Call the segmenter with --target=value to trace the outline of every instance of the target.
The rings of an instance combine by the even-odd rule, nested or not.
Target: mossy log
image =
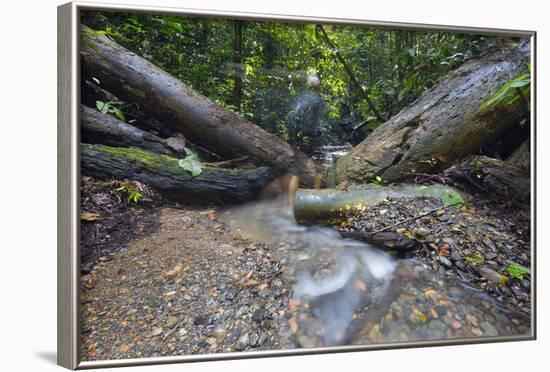
[[[334,189],[322,189],[316,190],[300,189],[296,192],[295,201],[295,215],[298,221],[307,221],[318,222],[340,217],[345,214],[351,213],[365,209],[380,203],[389,198],[432,198],[442,201],[442,206],[450,201],[459,200],[466,200],[468,196],[452,187],[443,185],[436,184],[428,186],[409,185],[383,186],[370,183],[366,185],[358,186],[345,191]]]
[[[521,205],[528,205],[530,198],[530,172],[529,167],[519,167],[510,162],[484,156],[472,156],[467,158],[460,163],[446,170],[444,175],[472,188],[475,192],[481,192],[494,198],[495,197],[502,201],[510,202]]]
[[[442,79],[413,103],[376,129],[362,142],[351,151],[337,161],[336,170],[337,183],[346,182],[350,184],[368,182],[379,176],[391,182],[407,176],[411,173],[426,173],[445,169],[466,156],[475,153],[485,145],[494,141],[528,115],[528,108],[523,100],[518,100],[512,105],[507,106],[499,105],[489,108],[481,109],[481,105],[505,84],[514,78],[526,73],[530,52],[530,44],[526,39],[516,44],[499,46],[482,57],[468,61]]]
[[[96,144],[103,144],[118,147],[138,147],[155,153],[169,155],[179,157],[185,157],[184,144],[186,140],[176,138],[164,139],[119,120],[114,117],[83,105],[81,105],[81,141],[85,143]]]
[[[97,144],[81,144],[81,169],[83,174],[103,179],[110,178],[127,178],[146,183],[160,192],[168,199],[184,202],[200,202],[201,204],[238,203],[255,200],[266,185],[274,178],[270,168],[262,167],[251,170],[225,169],[204,167],[200,175],[193,177],[178,165],[178,159],[165,155],[160,155],[137,148],[125,148],[113,147]]]
[[[101,81],[101,86],[128,103],[138,102],[143,110],[160,121],[180,131],[187,139],[229,159],[247,156],[256,164],[270,166],[277,175],[291,173],[300,176],[300,182],[307,187],[315,184],[318,171],[314,162],[303,153],[271,134],[197,92],[179,80],[148,61],[114,42],[104,35],[99,34],[84,26],[82,30],[86,42],[82,43],[81,53],[82,73],[86,79],[94,77]]]

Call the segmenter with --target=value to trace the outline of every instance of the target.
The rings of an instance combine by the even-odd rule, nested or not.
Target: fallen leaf
[[[246,281],[243,284],[244,287],[249,287],[254,286],[258,284],[258,281],[257,281],[253,279],[250,279]]]
[[[101,256],[97,259],[101,262],[107,262],[111,260],[112,260],[113,257],[109,255],[103,255],[105,256]]]
[[[170,270],[167,272],[165,274],[166,277],[172,277],[176,275],[183,267],[181,264],[177,264],[172,270]]]
[[[126,344],[124,344],[120,346],[120,351],[124,353],[128,352],[130,348],[130,346]]]
[[[86,212],[81,214],[81,219],[82,221],[91,222],[95,221],[101,218],[102,217],[98,214],[96,213],[92,213]]]
[[[163,331],[163,328],[161,327],[155,327],[154,329],[153,327],[152,333],[151,331],[152,336],[156,336],[160,335]]]
[[[290,329],[291,329],[291,333],[294,334],[298,331],[298,324],[295,318],[291,318],[289,321]]]
[[[300,301],[296,299],[290,299],[289,302],[289,309],[292,311],[296,309],[300,306]]]
[[[261,284],[257,287],[259,290],[263,290],[268,288],[270,286],[266,283],[262,283],[264,284]]]
[[[447,243],[443,243],[439,248],[439,256],[448,256],[449,254],[449,245]]]

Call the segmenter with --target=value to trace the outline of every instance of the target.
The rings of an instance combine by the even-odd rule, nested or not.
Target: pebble
[[[428,326],[431,330],[438,331],[444,331],[447,329],[447,325],[445,323],[438,319],[434,319],[429,322]]]
[[[423,238],[427,236],[430,232],[431,231],[426,228],[422,227],[420,227],[416,229],[415,233],[418,237]]]
[[[511,289],[511,290],[518,301],[524,302],[528,300],[528,298],[521,289],[516,286],[512,286]]]
[[[313,337],[303,334],[301,334],[298,338],[297,340],[300,346],[304,348],[311,348],[316,347],[316,339]]]
[[[492,260],[496,258],[497,256],[497,254],[493,252],[489,252],[485,254],[485,259],[488,260]]]
[[[492,324],[487,321],[484,321],[480,323],[480,326],[483,331],[485,334],[485,336],[491,336],[489,337],[499,336],[499,332],[498,331]]]
[[[443,256],[439,256],[438,259],[442,266],[443,266],[447,269],[451,269],[453,266],[452,262],[450,260]]]

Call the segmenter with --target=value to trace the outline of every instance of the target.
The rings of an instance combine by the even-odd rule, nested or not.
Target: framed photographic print
[[[535,32],[338,19],[206,11],[72,2],[58,7],[58,364],[71,369],[81,368],[490,342],[529,340],[535,339],[535,165]]]

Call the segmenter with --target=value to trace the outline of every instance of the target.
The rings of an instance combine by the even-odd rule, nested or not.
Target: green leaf
[[[447,206],[463,203],[464,203],[464,200],[459,193],[450,190],[442,193],[440,198],[446,207]]]
[[[200,162],[196,160],[182,159],[178,161],[178,165],[185,170],[190,173],[192,177],[199,176],[202,172],[202,167]]]
[[[510,83],[510,87],[515,88],[519,88],[527,85],[530,84],[530,80],[521,80],[519,81],[513,81]]]
[[[506,269],[509,274],[515,277],[520,280],[522,280],[523,279],[525,274],[531,274],[530,269],[523,266],[515,263],[512,263],[508,265]]]
[[[464,261],[465,261],[474,265],[480,265],[484,263],[484,259],[479,252],[475,252],[464,256]]]
[[[112,107],[112,110],[118,119],[122,121],[125,121],[125,117],[123,112],[119,109],[114,107]]]
[[[99,111],[105,114],[108,113],[110,106],[108,103],[98,100],[96,102],[96,106]]]

